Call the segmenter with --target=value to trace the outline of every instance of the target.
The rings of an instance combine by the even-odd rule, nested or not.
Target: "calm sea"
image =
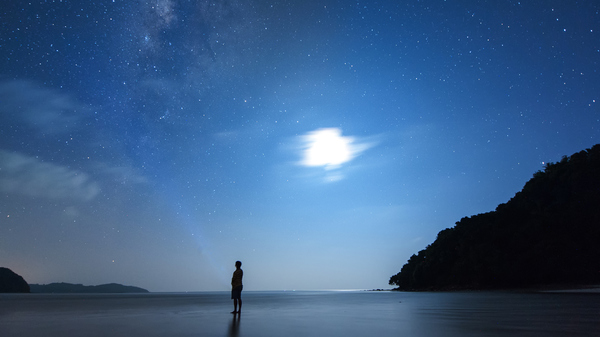
[[[244,291],[243,296],[243,311],[241,315],[231,315],[232,303],[227,292],[208,293],[112,295],[0,294],[0,337],[18,336],[145,336],[342,336],[346,337],[361,336],[541,336],[600,336],[600,293],[530,293],[496,292],[412,293],[394,292],[256,292]]]

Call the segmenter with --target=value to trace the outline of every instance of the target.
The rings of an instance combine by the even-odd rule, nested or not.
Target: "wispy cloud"
[[[90,179],[90,177],[85,173],[59,165],[44,162],[36,158],[18,153],[12,153],[4,150],[0,150],[0,189],[2,192],[35,197],[83,200],[91,200],[100,192],[100,188],[98,184]]]
[[[103,163],[99,163],[95,165],[95,167],[99,173],[104,174],[110,181],[117,182],[122,185],[139,184],[144,184],[148,183],[148,178],[138,172],[134,167],[128,166],[109,166]]]
[[[105,145],[114,143],[109,137],[99,131],[93,130],[85,134],[81,133],[90,129],[85,127],[90,109],[62,90],[47,88],[32,81],[16,80],[0,82],[0,131],[7,133],[7,126],[13,126],[29,139],[28,147],[11,146],[17,151],[9,151],[9,145],[0,150],[0,191],[26,196],[83,200],[91,200],[99,193],[101,184],[117,182],[122,185],[147,183],[147,179],[132,166],[120,163],[116,166],[103,162],[81,161],[82,153],[96,152],[88,144],[80,143],[66,151],[61,151],[61,145],[64,149],[69,146],[63,142],[55,142],[51,147],[41,141],[59,139],[67,133],[76,139],[85,137],[90,141],[101,141]],[[55,161],[76,162],[86,166],[86,172],[76,170],[45,160],[52,157]],[[27,148],[45,148],[34,157],[27,153]]]
[[[32,82],[28,81],[19,80],[17,81],[8,81],[0,82],[0,112],[5,119],[14,119],[26,124],[46,134],[55,134],[70,131],[73,127],[77,126],[82,118],[82,114],[83,106],[69,96],[58,90],[45,88]]]

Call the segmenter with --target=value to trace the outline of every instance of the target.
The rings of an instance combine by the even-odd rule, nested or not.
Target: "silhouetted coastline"
[[[30,288],[26,281],[23,278],[23,277],[17,274],[8,268],[0,267],[0,293],[30,293]]]
[[[51,283],[46,285],[34,284],[30,284],[31,293],[149,293],[149,291],[145,289],[133,286],[129,286],[113,283],[94,286],[86,286],[81,284],[59,283]]]
[[[115,283],[104,284],[95,286],[87,286],[80,284],[62,283],[38,284],[28,284],[23,277],[17,274],[8,268],[0,267],[0,293],[149,293],[149,291],[139,287],[131,286],[127,286]]]
[[[440,231],[435,241],[409,259],[400,272],[390,278],[389,284],[397,286],[396,290],[411,291],[434,291],[508,289],[580,288],[600,284],[600,206],[600,144],[564,158],[560,162],[546,164],[544,171],[538,171],[514,197],[491,212],[463,218],[453,227]]]

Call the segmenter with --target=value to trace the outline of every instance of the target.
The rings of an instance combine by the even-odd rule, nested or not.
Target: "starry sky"
[[[235,260],[243,261],[245,290],[356,289],[388,288],[389,277],[398,272],[407,259],[433,241],[439,231],[468,216],[491,211],[511,198],[543,165],[600,143],[600,4],[594,1],[467,1],[463,0],[351,1],[178,0],[30,1],[14,0],[0,4],[0,266],[10,268],[31,283],[69,282],[91,285],[113,282],[143,287],[152,291],[200,291],[229,290]]]

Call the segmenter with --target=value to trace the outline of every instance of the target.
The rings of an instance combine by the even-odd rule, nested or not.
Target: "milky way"
[[[115,282],[140,286],[155,291],[227,290],[234,261],[244,261],[245,289],[332,289],[383,288],[409,257],[433,241],[437,233],[464,217],[492,210],[512,197],[544,165],[600,142],[599,92],[600,30],[599,6],[592,1],[565,3],[502,1],[472,4],[452,1],[279,2],[257,1],[118,1],[95,3],[64,1],[11,1],[0,6],[0,264],[10,268],[31,283],[65,282],[91,284]]]

